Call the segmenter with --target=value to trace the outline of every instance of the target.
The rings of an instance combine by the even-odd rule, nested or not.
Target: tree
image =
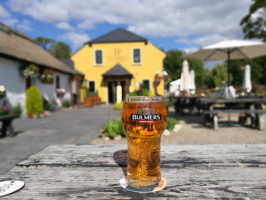
[[[264,41],[266,41],[266,5],[265,0],[253,0],[253,2],[250,7],[249,9],[249,13],[245,16],[242,19],[240,23],[241,26],[244,33],[244,37],[247,38],[252,39],[254,38],[261,39]]]
[[[195,59],[190,58],[186,60],[188,61],[190,70],[194,70],[195,74],[195,82],[197,87],[204,87],[205,85],[205,72],[202,61]]]
[[[179,50],[170,50],[166,53],[166,57],[164,60],[164,68],[167,72],[169,76],[171,76],[173,80],[180,79],[182,70],[182,66],[183,62],[185,59],[183,58],[185,54],[185,53]],[[189,68],[190,70],[194,70],[195,74],[195,78],[196,86],[199,87],[203,87],[205,82],[205,74],[202,62],[196,59],[187,59],[187,60],[189,64]]]
[[[265,0],[253,0],[252,4],[250,5],[249,12],[247,15],[243,17],[240,23],[241,24],[244,35],[244,37],[250,39],[260,39],[266,42],[266,5]],[[258,57],[260,58],[253,59],[253,63],[249,65],[251,65],[251,74],[252,82],[262,84],[266,84],[266,57]]]
[[[245,65],[249,64],[251,67],[251,81],[254,83],[259,83],[263,82],[261,80],[263,77],[263,70],[261,66],[261,64],[259,64],[259,60],[261,60],[261,58],[258,58],[254,60],[248,60],[250,59],[244,60],[237,60],[231,61],[231,74],[233,78],[232,83],[235,86],[241,86],[243,81],[244,71],[243,72]]]
[[[56,42],[55,40],[47,38],[42,37],[38,37],[35,39],[35,43],[42,48],[46,50],[52,55],[59,59],[68,58],[70,58],[71,54],[71,49],[69,45],[63,42]]]
[[[164,60],[164,68],[167,72],[170,77],[172,77],[173,80],[179,79],[181,76],[182,68],[183,56],[183,52],[178,50],[169,50],[166,54],[166,58]]]
[[[48,51],[55,42],[55,40],[47,38],[42,37],[38,37],[36,38],[35,39],[35,43],[42,48]]]
[[[208,88],[223,87],[226,85],[228,76],[227,75],[227,69],[225,65],[220,63],[219,64],[215,64],[217,65],[212,69],[209,71],[207,71],[207,76],[206,81]]]
[[[65,44],[67,43],[62,42],[58,42],[51,46],[51,49],[50,47],[49,52],[57,58],[60,59],[66,58],[70,58],[71,53],[71,49],[70,49],[69,45]]]

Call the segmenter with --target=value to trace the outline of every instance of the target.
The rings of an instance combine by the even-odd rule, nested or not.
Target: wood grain
[[[162,166],[162,175],[168,182],[167,186],[164,190],[154,193],[144,194],[140,194],[127,191],[120,187],[119,180],[126,174],[126,162],[127,156],[126,149],[126,145],[88,145],[84,146],[68,145],[56,145],[50,146],[38,153],[21,162],[6,174],[0,177],[0,181],[8,180],[12,179],[17,180],[21,180],[25,182],[25,187],[20,191],[2,198],[5,199],[91,199],[189,199],[265,199],[266,193],[266,145],[259,145],[172,145],[162,146],[161,154]]]

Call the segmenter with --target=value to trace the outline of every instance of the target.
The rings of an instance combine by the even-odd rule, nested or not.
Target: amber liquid
[[[127,175],[127,179],[130,186],[137,188],[143,189],[147,189],[152,188],[159,185],[161,179],[160,160],[160,138],[165,128],[166,124],[166,118],[167,116],[164,102],[149,102],[139,103],[125,102],[123,107],[122,118],[123,127],[127,134],[128,148]],[[161,114],[161,120],[151,122],[141,122],[134,120],[130,119],[131,114],[135,114],[140,109],[153,109],[156,114]]]

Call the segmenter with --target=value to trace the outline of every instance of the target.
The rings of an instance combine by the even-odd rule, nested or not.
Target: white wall
[[[0,57],[0,85],[4,85],[7,90],[7,96],[13,106],[14,106],[18,103],[20,103],[24,108],[25,104],[25,94],[26,82],[25,78],[20,75],[19,72],[19,68],[21,64],[20,62],[7,59]],[[32,85],[36,85],[40,91],[41,94],[47,96],[51,100],[55,99],[56,97],[56,78],[55,80],[56,75],[60,75],[60,87],[65,89],[66,91],[66,95],[65,93],[64,99],[69,99],[70,101],[71,94],[70,92],[69,75],[62,73],[58,72],[54,72],[54,83],[52,84],[46,84],[42,83],[39,79],[33,79],[31,82]]]
[[[25,104],[25,80],[19,73],[19,68],[20,64],[19,62],[10,60],[3,58],[0,57],[0,85],[4,85],[7,91],[7,96],[10,101],[12,105],[17,105],[15,104],[20,103],[23,107]]]

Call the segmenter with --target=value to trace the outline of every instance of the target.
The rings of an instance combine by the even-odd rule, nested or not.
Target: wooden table
[[[204,120],[205,124],[209,122],[211,123],[214,129],[218,129],[218,117],[221,116],[228,115],[230,120],[230,116],[235,114],[239,116],[239,121],[242,125],[243,124],[247,121],[247,118],[251,118],[251,126],[260,130],[263,130],[263,125],[262,114],[266,113],[266,110],[263,110],[263,104],[266,104],[265,98],[261,97],[241,97],[243,98],[227,99],[222,99],[204,98],[199,100],[202,108],[203,108]]]
[[[191,114],[195,113],[200,114],[200,110],[201,108],[199,102],[200,104],[200,99],[202,99],[206,97],[198,96],[178,96],[176,97],[175,98],[176,102],[175,103],[175,113],[178,114],[184,115],[185,113],[185,109],[188,109],[190,114]]]
[[[0,176],[0,181],[9,180],[20,180],[25,182],[24,188],[17,192],[8,196],[3,197],[2,199],[28,199],[57,199],[136,199],[194,199],[265,199],[266,195],[266,144],[257,145],[172,145],[162,146],[161,155],[162,171],[162,176],[166,178],[168,183],[165,189],[154,193],[144,194],[135,193],[127,191],[120,187],[119,180],[123,177],[126,170],[126,145],[86,145],[82,146],[70,145],[54,145],[46,148],[40,152],[17,164],[17,166],[5,174]]]

